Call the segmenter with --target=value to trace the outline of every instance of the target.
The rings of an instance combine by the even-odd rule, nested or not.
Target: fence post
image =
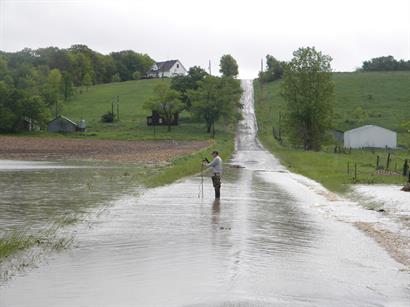
[[[355,161],[354,168],[354,179],[356,182],[357,178],[357,165]]]
[[[377,171],[379,167],[379,159],[380,159],[379,155],[377,155],[376,168]]]
[[[386,170],[390,169],[389,168],[390,160],[390,152],[389,152],[387,157]]]
[[[350,161],[348,161],[347,164],[347,173],[349,176],[350,172]]]
[[[408,165],[408,161],[406,158],[403,166],[403,173],[402,173],[404,177],[407,176],[407,172],[409,167]]]

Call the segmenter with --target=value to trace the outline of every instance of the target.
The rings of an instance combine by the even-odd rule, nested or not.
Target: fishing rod
[[[200,189],[198,193],[198,198],[203,198],[204,196],[203,179],[203,175],[204,165],[203,163],[205,162],[209,163],[209,160],[206,158],[204,158],[201,163],[201,180],[199,189]]]
[[[203,190],[203,163],[201,163],[201,197],[202,199],[204,195]]]

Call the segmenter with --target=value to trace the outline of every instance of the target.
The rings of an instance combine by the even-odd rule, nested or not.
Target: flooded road
[[[244,168],[230,168],[226,163],[220,202],[214,202],[210,178],[205,177],[204,198],[200,198],[201,176],[197,175],[167,186],[146,191],[142,196],[124,195],[104,214],[95,219],[94,227],[78,226],[78,247],[57,255],[30,272],[17,276],[0,289],[0,306],[247,306],[407,306],[410,300],[409,274],[370,238],[348,223],[334,218],[321,208],[330,201],[300,183],[280,165],[276,159],[259,145],[256,139],[257,128],[253,108],[253,90],[251,81],[243,81],[244,118],[238,126],[237,151],[231,162]]]
[[[0,226],[1,234],[22,231],[32,233],[43,229],[58,220],[66,218],[74,219],[82,214],[92,212],[103,204],[107,204],[120,195],[130,192],[130,187],[132,183],[135,191],[135,178],[142,175],[144,170],[141,166],[115,163],[89,162],[56,162],[22,161],[0,160]]]

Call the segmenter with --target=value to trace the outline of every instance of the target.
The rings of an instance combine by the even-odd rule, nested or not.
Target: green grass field
[[[206,131],[205,124],[192,120],[189,113],[184,112],[180,115],[179,126],[173,126],[169,133],[166,126],[151,127],[146,125],[146,117],[150,115],[150,111],[143,109],[143,104],[148,97],[152,96],[154,87],[161,82],[169,83],[170,79],[150,79],[146,80],[132,81],[99,85],[91,87],[68,102],[64,108],[63,114],[76,122],[83,118],[87,124],[87,132],[83,134],[75,134],[79,137],[106,139],[147,140],[161,140],[165,139],[186,140],[210,140],[210,136]],[[217,150],[221,152],[223,158],[229,159],[234,149],[234,125],[225,125],[219,122],[216,126],[217,134],[210,147],[175,160],[168,166],[160,169],[152,176],[148,176],[144,181],[147,186],[156,186],[170,183],[175,180],[198,172],[201,159],[205,156],[209,156],[210,150]],[[101,115],[112,110],[112,101],[115,101],[114,113],[117,113],[117,95],[119,98],[120,120],[113,123],[101,123]]]
[[[147,80],[131,81],[124,82],[104,84],[91,87],[80,94],[78,94],[70,101],[65,104],[62,114],[76,122],[82,119],[86,119],[87,129],[85,136],[89,137],[109,139],[122,139],[135,140],[158,139],[199,140],[208,138],[204,124],[191,120],[190,115],[184,111],[180,116],[180,125],[172,127],[170,134],[165,126],[147,126],[146,121],[146,117],[151,115],[150,111],[143,109],[143,105],[146,99],[153,95],[153,90],[156,85],[162,82],[170,83],[170,79],[151,79]],[[112,101],[114,101],[114,113],[117,113],[117,97],[119,97],[119,114],[120,120],[112,123],[105,123],[101,122],[101,116],[105,113],[112,110]],[[223,125],[219,125],[218,130],[225,130]]]
[[[354,163],[357,165],[357,182],[364,183],[404,183],[406,178],[399,176],[380,176],[375,173],[375,166],[378,154],[382,165],[386,166],[387,154],[386,150],[354,150],[349,154],[333,154],[333,146],[325,146],[321,152],[308,152],[292,148],[285,141],[282,146],[272,137],[272,127],[278,127],[279,113],[285,111],[285,101],[280,95],[280,81],[270,83],[262,86],[255,80],[255,96],[256,112],[259,129],[259,137],[264,145],[278,156],[287,167],[294,171],[302,174],[320,182],[331,190],[342,192],[347,190],[349,184],[354,183]],[[407,149],[391,151],[390,171],[401,170],[405,158],[410,159],[410,135],[400,126],[402,121],[410,119],[410,72],[384,72],[382,73],[336,73],[332,76],[335,83],[335,91],[336,101],[334,119],[334,127],[341,130],[345,130],[368,124],[380,125],[398,132],[398,143]],[[369,115],[366,121],[362,123],[352,122],[352,111],[360,105]],[[349,164],[350,173],[346,172]]]

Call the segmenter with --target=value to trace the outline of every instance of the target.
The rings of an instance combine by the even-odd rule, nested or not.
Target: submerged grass
[[[35,265],[44,252],[57,252],[69,248],[73,242],[73,237],[63,237],[58,235],[58,230],[63,226],[66,221],[65,220],[60,223],[55,223],[46,229],[38,231],[34,234],[30,234],[29,231],[14,231],[1,237],[0,238],[0,284],[1,284],[11,278],[17,272],[24,270],[28,267]],[[72,218],[67,223],[72,224]]]
[[[32,236],[26,236],[21,234],[13,233],[13,234],[6,237],[0,238],[0,261],[18,252],[25,250],[34,246],[35,246],[38,239]]]
[[[6,235],[0,238],[0,263],[12,255],[27,250],[36,246],[45,249],[56,250],[60,250],[68,247],[72,243],[72,238],[69,239],[65,238],[58,238],[57,231],[62,227],[73,223],[73,219],[70,218],[67,225],[65,219],[60,223],[54,223],[50,228],[39,231],[38,230],[34,236],[34,234],[28,234],[28,231],[15,231]]]

